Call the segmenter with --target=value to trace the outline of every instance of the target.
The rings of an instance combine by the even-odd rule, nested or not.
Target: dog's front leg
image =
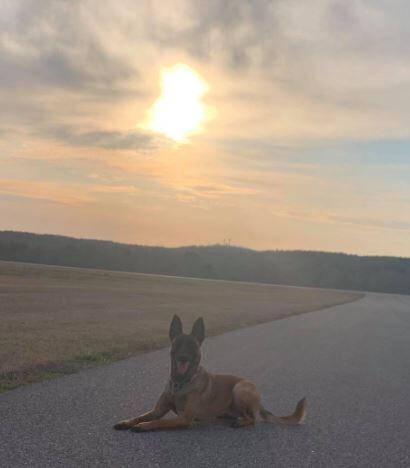
[[[170,419],[159,419],[148,422],[141,422],[132,427],[131,430],[133,432],[142,432],[154,430],[165,429],[185,429],[191,427],[193,418],[182,416]]]
[[[126,430],[132,428],[140,423],[144,423],[149,421],[158,420],[171,410],[172,406],[171,402],[166,394],[162,394],[160,398],[156,404],[153,410],[150,411],[135,418],[130,419],[121,421],[114,426],[114,429],[119,430]]]
[[[130,431],[137,432],[141,432],[162,429],[183,429],[191,427],[193,421],[196,413],[196,409],[198,405],[198,395],[191,395],[187,400],[184,408],[182,413],[176,417],[171,419],[160,419],[152,420],[148,422],[141,422],[132,427]]]

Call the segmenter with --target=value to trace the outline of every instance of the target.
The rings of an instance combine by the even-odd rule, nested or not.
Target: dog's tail
[[[261,405],[260,408],[260,414],[263,421],[277,423],[285,425],[299,425],[303,423],[306,417],[307,412],[306,409],[306,398],[302,398],[297,404],[294,412],[292,415],[284,416],[276,416],[266,409]]]

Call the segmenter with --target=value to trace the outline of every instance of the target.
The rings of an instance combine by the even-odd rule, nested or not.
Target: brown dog
[[[153,410],[135,418],[119,422],[114,427],[118,430],[130,429],[136,432],[159,429],[186,428],[190,427],[194,420],[201,420],[220,417],[233,418],[232,427],[243,427],[255,424],[258,414],[264,421],[292,425],[301,424],[306,417],[306,399],[300,400],[291,416],[276,417],[262,406],[260,394],[253,383],[242,378],[228,375],[216,375],[209,373],[199,365],[201,357],[200,347],[205,337],[205,330],[204,323],[202,318],[197,319],[190,335],[184,334],[181,319],[175,314],[171,323],[169,334],[172,345],[171,350],[171,373],[169,381]],[[171,419],[160,419],[171,410],[178,416]]]

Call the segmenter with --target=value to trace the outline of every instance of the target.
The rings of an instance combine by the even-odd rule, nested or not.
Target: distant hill
[[[410,259],[393,257],[374,257],[310,251],[256,251],[244,248],[220,245],[171,248],[123,244],[107,241],[79,239],[53,235],[40,235],[22,232],[0,231],[0,260],[15,261],[146,273],[279,284],[395,293],[410,294]]]

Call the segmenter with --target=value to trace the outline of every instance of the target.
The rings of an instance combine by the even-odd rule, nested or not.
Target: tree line
[[[157,274],[243,281],[315,287],[410,294],[410,259],[395,257],[364,256],[312,251],[259,251],[227,245],[191,246],[173,248],[133,245],[100,240],[78,239],[64,236],[46,235],[9,231],[0,231],[0,260],[36,263]]]

